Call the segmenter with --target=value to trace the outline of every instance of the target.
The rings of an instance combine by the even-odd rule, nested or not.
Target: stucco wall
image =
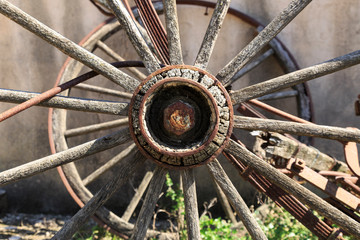
[[[360,27],[359,23],[360,5],[358,0],[328,1],[317,1],[312,2],[295,20],[280,33],[279,37],[291,51],[301,67],[305,67],[360,49]],[[41,92],[52,87],[66,56],[56,49],[4,17],[0,15],[0,88],[6,88]],[[50,154],[47,133],[47,108],[32,108],[0,124],[1,139],[0,144],[0,171]],[[338,126],[348,126],[359,127],[359,118],[354,115],[353,104],[360,92],[360,83],[358,79],[360,68],[356,66],[344,71],[311,81],[309,85],[313,100],[316,123]],[[27,1],[10,1],[17,6],[75,42],[79,42],[88,32],[105,19],[89,1]],[[51,170],[45,173],[5,186],[9,200],[11,211],[66,212],[74,211],[76,207],[63,186],[55,170]],[[228,16],[224,25],[208,70],[214,74],[232,58],[254,36],[254,29],[234,17]],[[185,63],[192,65],[211,14],[205,15],[205,8],[179,6],[181,36],[184,52]],[[230,6],[248,14],[264,24],[268,23],[291,1],[285,0],[271,1],[267,0],[234,0]],[[246,85],[250,82],[266,80],[282,72],[274,58],[269,58],[262,69],[252,73],[241,81],[238,86]],[[316,146],[323,151],[342,159],[341,145],[337,143],[331,145],[329,141],[316,141]],[[210,197],[204,197],[200,201],[208,201],[212,196],[207,189],[209,185],[207,177],[198,177],[199,191],[208,193]],[[248,200],[254,197],[247,193],[243,184],[237,179],[236,183]],[[14,105],[1,103],[0,108],[1,112]],[[200,176],[206,176],[206,170],[199,168]],[[136,59],[125,51],[125,55],[129,58]],[[232,168],[228,163],[226,169]],[[230,174],[235,178],[237,173]]]

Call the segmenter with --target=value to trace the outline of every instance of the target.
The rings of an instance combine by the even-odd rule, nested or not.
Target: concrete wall
[[[314,1],[287,27],[279,34],[279,38],[283,41],[293,54],[301,67],[305,67],[360,49],[360,27],[358,23],[360,14],[360,3],[356,0],[346,0],[340,1],[330,0],[328,1]],[[0,15],[0,87],[40,92],[52,87],[66,56],[56,49],[4,17]],[[13,167],[50,154],[47,133],[47,108],[32,108],[0,124],[1,139],[0,144],[0,171]],[[358,79],[360,68],[356,66],[347,70],[314,80],[308,84],[313,98],[315,118],[317,123],[338,126],[349,126],[360,127],[359,118],[355,116],[353,105],[360,91],[360,83]],[[10,1],[17,6],[75,42],[79,42],[87,33],[106,18],[97,11],[89,1]],[[11,211],[50,212],[73,212],[76,207],[63,186],[55,170],[51,170],[45,173],[5,186]],[[223,28],[208,70],[214,74],[232,58],[254,35],[255,31],[246,24],[229,15]],[[186,64],[192,64],[197,52],[211,14],[205,15],[205,8],[179,6],[181,35]],[[264,24],[268,23],[291,1],[287,0],[270,1],[266,0],[234,0],[231,6],[248,14]],[[270,58],[263,66],[242,80],[238,87],[265,80],[281,74],[281,70],[275,58]],[[213,196],[205,169],[199,168],[199,183],[200,201],[208,201]],[[342,159],[341,145],[337,143],[333,144],[328,141],[316,141],[316,145],[321,150]],[[255,197],[238,178],[235,171],[231,175],[247,200],[251,201]],[[129,59],[136,59],[132,51],[126,52],[130,45],[119,35],[123,54]],[[1,103],[0,108],[1,112],[14,105]],[[288,105],[286,109],[293,113],[294,105]],[[227,169],[231,169],[230,165],[225,163]]]

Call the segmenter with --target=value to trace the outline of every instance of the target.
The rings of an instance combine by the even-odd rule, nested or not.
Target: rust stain
[[[164,111],[164,126],[167,131],[178,136],[181,135],[190,130],[194,127],[195,123],[195,113],[193,107],[186,103],[182,101],[178,101],[174,103],[169,105]]]

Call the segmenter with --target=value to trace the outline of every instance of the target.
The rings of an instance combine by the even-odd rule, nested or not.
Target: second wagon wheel
[[[188,239],[200,239],[199,219],[193,170],[196,166],[205,165],[217,183],[222,189],[241,219],[253,239],[267,239],[252,216],[246,205],[216,158],[222,152],[237,158],[268,181],[294,196],[309,207],[336,224],[353,236],[360,239],[360,224],[338,209],[330,205],[315,194],[297,183],[249,151],[238,142],[230,138],[233,128],[252,128],[284,133],[327,138],[343,141],[360,142],[360,131],[316,125],[300,124],[289,124],[283,121],[263,120],[261,126],[255,117],[250,121],[241,121],[245,119],[234,114],[233,107],[245,102],[360,63],[360,52],[357,51],[308,68],[235,90],[228,91],[225,87],[232,83],[233,76],[258,54],[265,45],[269,42],[311,2],[310,0],[294,0],[225,66],[214,76],[207,71],[210,56],[230,2],[226,1],[218,1],[194,64],[190,66],[183,63],[176,13],[176,3],[172,1],[164,1],[165,15],[169,45],[169,65],[163,68],[143,38],[137,26],[122,3],[116,0],[108,0],[109,7],[126,31],[131,42],[146,68],[149,75],[140,83],[134,78],[104,61],[70,41],[4,0],[0,0],[0,12],[69,55],[117,84],[127,91],[132,93],[130,104],[125,102],[55,97],[40,104],[50,107],[70,109],[81,111],[107,113],[119,116],[129,116],[129,127],[114,131],[104,137],[78,145],[57,153],[0,173],[0,184],[6,184],[126,143],[132,140],[136,145],[133,157],[121,162],[121,166],[116,173],[94,196],[87,192],[91,199],[64,226],[53,239],[69,239],[89,217],[95,213],[107,201],[116,190],[127,182],[131,176],[149,161],[157,164],[142,206],[134,225],[122,222],[124,229],[128,229],[133,239],[144,239],[168,169],[179,171],[183,181]],[[20,91],[1,90],[1,101],[20,102],[35,96],[53,96],[54,92],[63,90],[75,85],[85,78],[96,73],[90,72],[84,76],[63,84],[58,88],[45,94],[38,95]],[[9,113],[1,114],[1,120],[6,119],[19,110],[17,108]],[[26,107],[38,103],[37,98],[26,103]],[[112,213],[103,212],[106,217],[113,218]]]
[[[127,157],[136,146],[130,145],[118,153],[102,154],[96,157],[95,161],[88,158],[76,163],[72,163],[64,166],[59,170],[63,180],[69,191],[81,207],[90,199],[89,192],[95,193],[104,182],[104,174],[107,180],[117,172],[116,167],[123,158]],[[63,110],[56,110],[56,114],[50,118],[52,128],[50,132],[53,137],[50,141],[55,141],[56,151],[62,151],[89,139],[89,134],[103,130],[124,126],[128,123],[126,118],[120,119],[115,118],[110,121],[104,122],[104,116],[98,115],[92,118],[101,121],[85,126],[86,121],[91,121],[91,116],[85,117],[81,114],[67,113]],[[110,20],[102,24],[83,40],[81,45],[85,48],[92,51],[98,50],[96,54],[103,51],[115,60],[132,59],[131,52],[127,52],[126,42],[120,40],[119,31],[121,32],[121,26],[114,20]],[[128,222],[152,177],[152,172],[148,165],[148,171],[135,194],[124,212],[115,214],[118,210],[119,206],[124,205],[123,201],[128,191],[125,187],[121,189],[122,197],[114,199],[107,204],[114,214],[112,218],[105,217],[101,212],[99,218],[108,226],[120,234],[128,231],[123,229],[122,222],[116,215],[120,216],[123,221]],[[265,96],[263,100],[287,99],[286,108],[298,106],[299,114],[302,118],[309,120],[311,108],[306,86],[295,85],[294,89],[279,93]],[[239,78],[259,65],[272,55],[277,53],[281,66],[288,72],[294,71],[297,65],[285,47],[275,38],[271,43],[269,49],[245,69],[237,73],[234,79]],[[110,84],[105,80],[97,79],[91,81],[97,86],[86,84],[78,84],[75,89],[96,92],[96,97],[75,90],[71,90],[71,96],[94,98],[100,98],[99,93],[105,95],[104,100],[111,95],[121,98],[131,98],[130,94],[124,93],[106,88],[100,88],[99,84]],[[83,66],[74,60],[66,62],[60,74],[56,85],[61,84],[77,76]],[[242,32],[246,31],[255,33],[258,29],[264,27],[254,19],[235,9],[230,8],[228,12],[244,24],[248,24]],[[180,14],[189,12],[188,3],[198,7],[189,7],[192,11],[207,10],[203,7],[216,7],[212,2],[198,2],[194,1],[190,2],[183,1],[180,10]],[[127,70],[141,81],[146,76],[134,67],[138,66],[140,62],[128,62],[123,62],[123,67],[133,67]],[[163,12],[163,6],[161,2],[157,2],[153,5],[158,12]],[[198,26],[200,17],[207,21],[210,17],[202,13],[196,17]],[[264,69],[270,78],[272,73],[269,68],[274,68],[272,64]],[[298,104],[289,103],[290,97],[296,97]],[[84,139],[76,141],[69,139],[85,135]],[[138,9],[134,9],[133,14],[138,18]],[[237,25],[237,29],[241,29],[242,25]],[[123,44],[118,46],[118,40]],[[70,141],[63,141],[64,137]],[[192,40],[191,46],[196,42]],[[119,51],[113,50],[120,47]],[[221,54],[226,54],[224,49]],[[77,124],[81,126],[74,128]]]

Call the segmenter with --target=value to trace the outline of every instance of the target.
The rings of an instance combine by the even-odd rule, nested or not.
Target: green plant
[[[234,240],[239,238],[235,236],[237,232],[235,229],[232,229],[232,223],[221,218],[222,217],[216,218],[210,218],[209,216],[205,215],[200,218],[200,229],[201,239],[206,240]]]
[[[119,240],[123,239],[111,233],[105,229],[99,226],[95,226],[91,228],[91,231],[80,231],[75,234],[72,239],[75,240],[101,240]]]

